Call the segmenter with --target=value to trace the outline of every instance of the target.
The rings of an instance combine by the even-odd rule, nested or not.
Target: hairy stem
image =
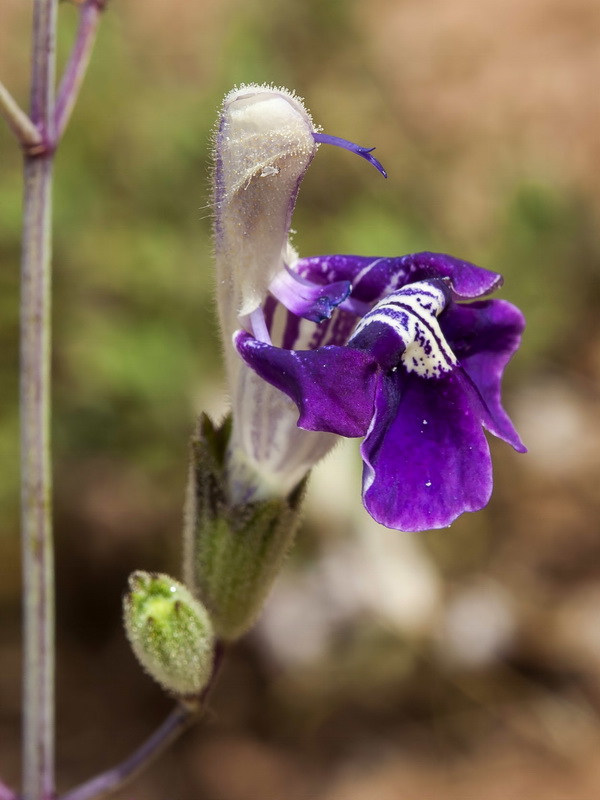
[[[54,795],[54,584],[51,498],[50,413],[50,321],[52,174],[53,149],[49,146],[39,155],[27,154],[25,160],[24,212],[21,287],[21,364],[20,368],[23,585],[24,599],[24,720],[23,791],[24,800],[50,800]],[[53,142],[56,15],[57,0],[34,0],[33,56],[31,92],[31,120],[40,132],[45,142]]]
[[[85,0],[80,10],[79,25],[74,46],[64,72],[60,85],[57,98],[55,116],[56,134],[57,140],[60,140],[68,123],[87,69],[95,41],[100,16],[106,5],[106,0]]]

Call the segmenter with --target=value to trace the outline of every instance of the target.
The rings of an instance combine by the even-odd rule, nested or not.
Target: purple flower
[[[363,438],[363,497],[366,508],[378,522],[402,530],[420,530],[448,525],[461,513],[481,509],[489,500],[492,484],[490,455],[483,427],[520,451],[525,450],[500,402],[500,385],[503,369],[519,343],[524,322],[519,310],[503,300],[479,300],[501,285],[501,276],[448,256],[424,253],[392,259],[337,255],[300,259],[289,241],[291,218],[301,182],[320,144],[338,145],[366,159],[386,176],[370,149],[321,133],[298,97],[282,89],[253,85],[231,91],[224,100],[215,141],[215,246],[219,315],[226,348],[226,366],[233,407],[233,426],[226,459],[230,500],[235,503],[287,495],[335,442],[337,435]],[[233,336],[241,361],[227,344]]]
[[[417,531],[447,526],[463,512],[480,510],[489,501],[492,488],[491,458],[483,427],[521,452],[526,450],[501,404],[500,384],[504,368],[519,344],[525,321],[519,310],[505,300],[481,299],[501,285],[501,276],[444,254],[420,253],[397,258],[377,258],[337,255],[301,259],[291,265],[289,282],[304,287],[313,300],[294,310],[289,301],[285,310],[272,295],[264,304],[264,326],[253,334],[242,329],[233,336],[240,357],[256,374],[290,398],[299,410],[298,426],[303,429],[364,438],[361,448],[363,463],[363,501],[370,514],[381,524],[400,530]],[[275,347],[270,340],[275,337],[283,346]]]

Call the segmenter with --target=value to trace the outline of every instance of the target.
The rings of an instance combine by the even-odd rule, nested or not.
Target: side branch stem
[[[178,737],[194,723],[201,713],[214,686],[221,668],[225,649],[223,643],[217,642],[211,677],[208,683],[195,703],[187,704],[183,702],[177,705],[156,731],[133,753],[121,763],[62,795],[59,800],[99,800],[115,792],[146,767],[166,750]]]
[[[113,768],[95,777],[63,795],[59,800],[98,800],[110,794],[120,788],[137,774],[169,747],[172,742],[192,724],[196,714],[195,709],[182,705],[177,705],[160,726],[139,748],[124,761]]]
[[[20,107],[16,101],[4,85],[0,81],[0,114],[2,114],[22,147],[27,150],[38,147],[43,145],[43,139],[40,132],[25,112]]]
[[[0,780],[0,800],[17,800],[17,795],[3,783]]]
[[[25,159],[23,243],[21,273],[21,354],[20,377],[21,435],[21,483],[24,616],[24,719],[23,800],[51,800],[54,796],[54,582],[51,496],[50,414],[51,266],[52,150],[46,150],[40,155],[28,154]],[[53,131],[56,21],[56,0],[35,0],[33,24],[33,53],[31,95],[31,120],[47,143],[55,140]]]
[[[89,62],[95,41],[101,13],[104,9],[106,0],[86,0],[80,9],[79,25],[74,45],[63,75],[58,92],[55,114],[56,140],[60,141],[69,120],[80,90]]]

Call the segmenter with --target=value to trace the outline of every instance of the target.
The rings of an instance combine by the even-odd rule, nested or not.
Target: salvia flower
[[[221,323],[225,340],[232,334],[241,361],[226,347],[228,376],[233,398],[233,429],[229,450],[229,482],[232,501],[240,502],[289,492],[331,447],[337,435],[363,438],[363,504],[377,521],[391,528],[414,531],[447,526],[463,512],[479,510],[489,502],[492,486],[491,458],[483,427],[523,453],[525,449],[500,402],[500,382],[504,368],[519,344],[524,322],[521,312],[506,301],[483,299],[502,284],[501,276],[444,254],[420,253],[397,258],[333,255],[300,259],[289,243],[290,222],[300,183],[320,143],[339,145],[367,159],[385,176],[371,150],[319,132],[298,97],[269,87],[251,86],[232,91],[225,99],[217,135],[215,189],[215,234]]]
[[[301,181],[321,142],[340,146],[360,155],[385,174],[369,149],[319,132],[300,99],[286,90],[252,85],[233,90],[224,99],[216,135],[214,195],[217,292],[220,322],[225,344],[227,377],[232,397],[233,428],[228,453],[228,482],[231,502],[235,504],[288,494],[337,440],[326,432],[305,432],[296,426],[297,412],[288,399],[245,366],[230,345],[232,335],[240,328],[258,340],[288,346],[293,331],[302,317],[317,322],[329,318],[334,308],[348,297],[351,287],[349,279],[335,280],[328,286],[300,275],[293,265],[299,260],[289,241],[291,219]],[[275,306],[280,308],[282,317],[274,320]]]
[[[352,288],[348,297],[328,319],[314,326],[308,346],[298,347],[289,329],[280,349],[242,330],[235,335],[235,344],[242,358],[255,372],[294,401],[300,412],[298,425],[308,430],[326,431],[349,437],[363,436],[363,502],[376,521],[395,529],[416,531],[447,526],[463,512],[479,510],[488,503],[492,488],[491,458],[483,427],[521,452],[526,450],[500,402],[500,383],[504,367],[518,346],[525,321],[517,308],[504,300],[481,299],[502,284],[501,276],[444,254],[420,253],[397,258],[373,258],[339,255],[315,257],[296,261],[294,268],[301,277],[314,283],[349,280]]]

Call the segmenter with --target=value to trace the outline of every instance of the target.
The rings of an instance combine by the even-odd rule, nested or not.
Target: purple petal
[[[294,265],[298,273],[312,282],[324,284],[347,280],[352,283],[351,300],[370,304],[409,283],[434,278],[447,278],[455,299],[463,300],[481,297],[492,292],[502,284],[502,276],[469,263],[444,254],[423,252],[395,258],[346,255],[335,255],[317,256],[301,259]]]
[[[330,317],[334,309],[350,295],[351,283],[345,279],[328,285],[314,283],[302,276],[295,273],[289,269],[279,271],[269,286],[270,292],[290,311],[297,316],[319,323]]]
[[[387,173],[381,164],[371,153],[376,148],[366,148],[358,145],[348,140],[320,133],[314,132],[312,135],[315,142],[337,146],[350,151],[364,158],[370,163],[382,174],[384,178],[387,178]]]
[[[481,419],[485,412],[480,398],[458,369],[437,380],[423,379],[411,373],[394,373],[382,377],[376,396],[375,418],[361,448],[365,464],[363,478],[363,501],[368,511],[378,522],[391,528],[407,531],[419,531],[448,526],[463,512],[480,510],[489,500],[492,488],[491,462],[488,445],[481,425]]]
[[[256,340],[245,331],[238,331],[234,336],[234,343],[242,359],[262,378],[283,392],[295,402],[300,412],[298,426],[304,429],[335,433],[347,437],[363,436],[368,429],[373,412],[377,365],[371,355],[351,348],[328,346],[308,351],[297,351],[281,349]]]
[[[501,380],[505,366],[519,346],[525,323],[524,317],[516,307],[503,300],[487,300],[465,305],[452,305],[440,319],[442,329],[452,349],[462,366],[477,388],[490,413],[490,419],[483,421],[490,432],[512,445],[519,453],[527,451],[501,403]]]

